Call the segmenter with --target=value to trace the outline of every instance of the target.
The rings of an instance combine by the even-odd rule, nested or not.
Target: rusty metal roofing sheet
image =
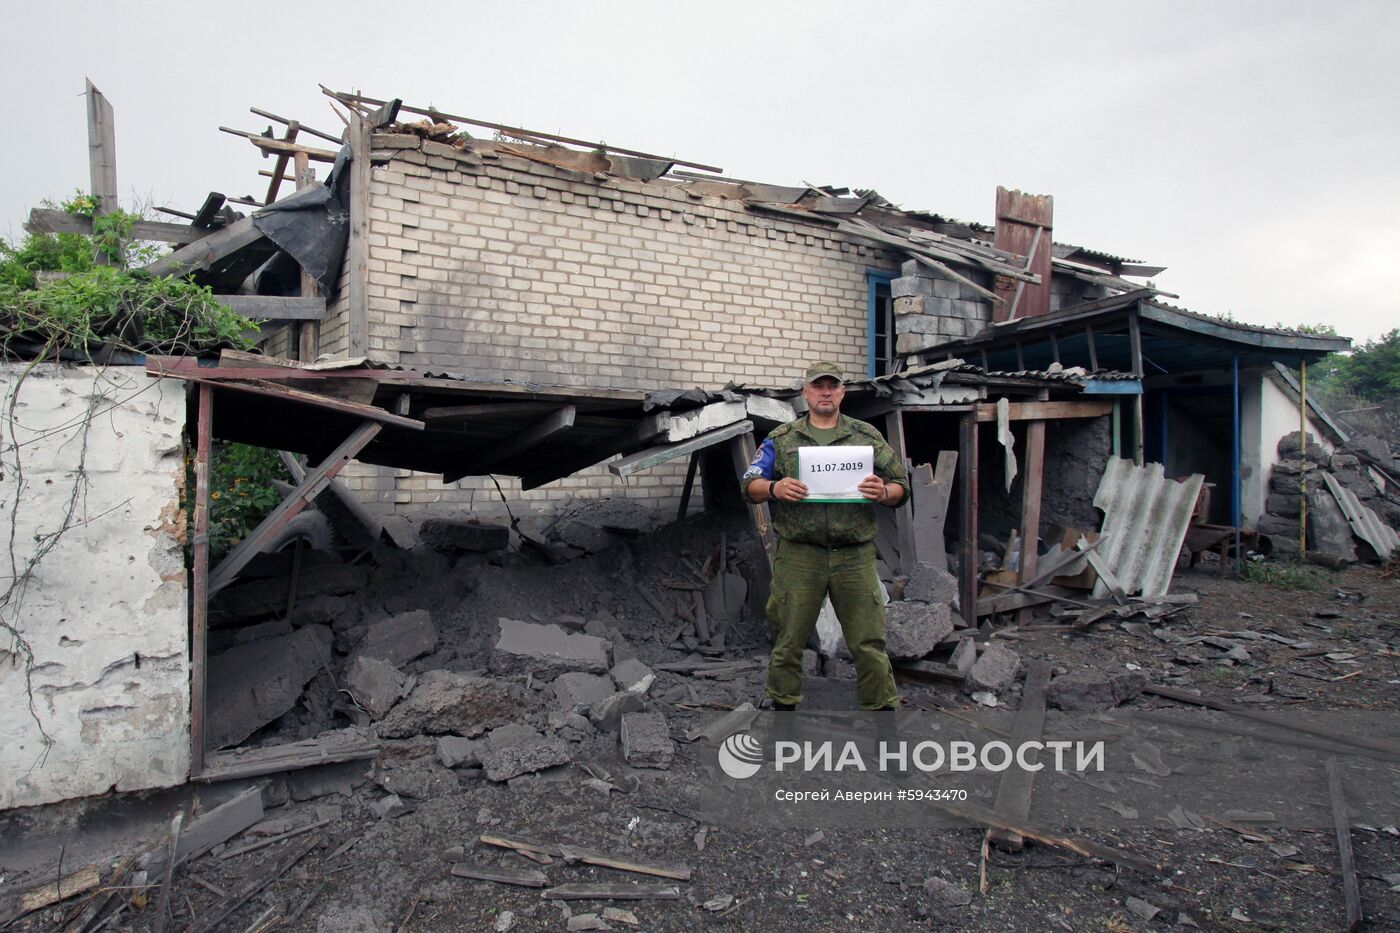
[[[1197,473],[1182,481],[1166,479],[1162,464],[1150,463],[1140,467],[1124,458],[1110,458],[1092,504],[1106,513],[1102,529],[1103,542],[1098,551],[1125,592],[1150,599],[1166,595],[1204,478]],[[1093,595],[1099,597],[1108,595],[1107,587],[1101,579],[1095,586]]]
[[[1374,511],[1362,503],[1353,492],[1340,484],[1332,474],[1324,473],[1324,481],[1350,524],[1355,535],[1369,545],[1383,562],[1400,546],[1400,535],[1381,521]]]

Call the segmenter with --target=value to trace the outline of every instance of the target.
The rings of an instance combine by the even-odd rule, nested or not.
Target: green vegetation
[[[1282,589],[1317,590],[1332,586],[1335,582],[1334,574],[1316,565],[1294,561],[1282,562],[1260,561],[1246,561],[1242,568],[1241,576],[1245,581],[1271,585]]]
[[[276,451],[248,445],[232,443],[216,446],[211,459],[209,533],[211,562],[221,559],[259,523],[281,500],[281,494],[274,485],[274,481],[291,483],[291,478]],[[187,478],[185,504],[192,538],[194,489],[193,454],[187,456]]]
[[[220,304],[211,290],[182,279],[152,278],[129,268],[152,260],[157,247],[131,242],[131,230],[138,217],[122,211],[95,217],[96,200],[81,193],[60,206],[72,214],[93,219],[94,235],[32,234],[19,244],[0,240],[0,350],[14,351],[17,339],[36,345],[38,359],[52,358],[58,350],[68,349],[90,354],[108,345],[139,352],[181,354],[227,346],[247,349],[250,345],[244,335],[257,329],[255,324]],[[62,273],[61,277],[46,281],[41,273]],[[111,264],[99,264],[99,256]]]

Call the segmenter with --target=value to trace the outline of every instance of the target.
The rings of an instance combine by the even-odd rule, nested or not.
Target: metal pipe
[[[1232,524],[1234,528],[1235,566],[1236,573],[1240,573],[1242,561],[1241,534],[1240,526],[1242,493],[1241,488],[1241,418],[1239,353],[1233,353],[1233,433],[1232,456],[1231,497]]]

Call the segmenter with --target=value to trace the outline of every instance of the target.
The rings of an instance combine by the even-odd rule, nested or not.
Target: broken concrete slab
[[[209,623],[215,625],[285,612],[291,585],[291,576],[234,584],[220,591],[211,601],[209,612]],[[297,600],[308,599],[318,595],[343,595],[361,589],[369,576],[365,568],[333,564],[303,567],[296,579]]]
[[[484,740],[451,735],[439,738],[436,749],[439,761],[447,768],[468,767],[480,767],[485,749]]]
[[[239,743],[292,708],[308,682],[329,662],[332,640],[331,630],[324,626],[308,626],[289,635],[239,646],[211,657],[208,664],[207,743],[212,750]]]
[[[912,570],[904,589],[903,600],[953,606],[958,598],[956,578],[947,570],[946,566],[927,561],[918,561]]]
[[[407,760],[391,759],[383,762],[374,772],[371,779],[386,792],[405,798],[418,799],[427,799],[458,792],[460,785],[455,775],[434,757]]]
[[[571,671],[560,675],[554,681],[552,686],[559,708],[567,711],[582,707],[588,708],[612,695],[615,691],[612,679],[606,676],[602,676],[575,671]]]
[[[643,711],[645,703],[640,695],[629,691],[621,691],[594,705],[589,711],[589,720],[601,731],[612,731],[619,728],[622,715]]]
[[[538,680],[549,681],[563,673],[573,671],[597,674],[606,673],[610,666],[608,644],[604,639],[591,635],[570,633],[555,624],[543,625],[502,618],[500,622],[500,636],[495,645],[490,660],[490,669],[496,673],[532,673]]]
[[[520,685],[494,679],[446,671],[431,671],[424,674],[410,695],[398,704],[376,728],[379,735],[388,738],[404,738],[422,734],[455,734],[469,737],[516,720],[538,708],[540,702]]]
[[[1146,677],[1139,672],[1128,671],[1110,674],[1093,670],[1079,670],[1062,675],[1053,679],[1047,688],[1046,701],[1049,706],[1067,711],[1105,711],[1137,697],[1146,684]]]
[[[963,688],[965,693],[989,692],[994,695],[999,695],[1014,683],[1021,669],[1020,655],[1000,644],[992,644],[984,650],[969,670]]]
[[[665,717],[659,712],[634,712],[625,714],[621,717],[620,740],[625,760],[634,768],[669,769],[674,758],[675,749]]]
[[[397,794],[390,794],[368,804],[370,811],[378,818],[382,820],[400,816],[412,810]]]
[[[298,598],[288,619],[295,627],[310,624],[330,624],[334,627],[341,624],[352,624],[357,620],[359,612],[358,606],[350,597],[321,594],[307,599]]]
[[[293,801],[304,801],[334,794],[348,796],[368,781],[368,764],[364,761],[346,761],[299,769],[288,773],[288,792]]]
[[[655,516],[633,499],[621,498],[575,499],[559,510],[548,533],[555,539],[570,547],[593,553],[605,550],[621,538],[635,538],[652,529],[655,524]]]
[[[406,696],[412,687],[412,680],[388,662],[375,657],[360,655],[352,660],[345,675],[344,686],[373,720],[382,719],[398,701]]]
[[[262,820],[264,815],[264,806],[261,788],[253,786],[195,819],[186,826],[180,834],[176,851],[176,864],[197,857],[240,833]]]
[[[442,552],[466,551],[477,552],[488,552],[502,550],[509,546],[509,526],[445,518],[428,518],[419,523],[416,534],[423,544]]]
[[[643,663],[634,658],[619,661],[609,672],[610,676],[620,690],[645,695],[655,680],[655,673]]]
[[[437,632],[428,610],[419,610],[392,616],[369,625],[363,640],[354,652],[356,657],[366,656],[380,659],[398,667],[433,652],[437,644]]]
[[[916,659],[924,657],[941,641],[952,633],[954,629],[950,607],[945,603],[933,603],[900,601],[889,603],[886,607],[886,652],[891,659]]]
[[[483,758],[483,767],[489,780],[499,783],[529,772],[533,772],[569,763],[571,759],[567,744],[556,736],[547,736],[520,724],[509,724],[492,730],[487,739],[487,750]]]

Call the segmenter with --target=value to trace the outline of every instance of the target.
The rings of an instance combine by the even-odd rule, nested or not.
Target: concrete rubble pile
[[[1382,563],[1388,560],[1398,540],[1394,529],[1400,527],[1400,497],[1391,485],[1389,495],[1385,494],[1386,480],[1365,462],[1374,458],[1375,448],[1358,453],[1342,450],[1330,454],[1310,434],[1305,441],[1297,431],[1278,442],[1279,461],[1271,471],[1264,515],[1259,521],[1259,532],[1268,537],[1274,558],[1297,560],[1303,511],[1306,506],[1308,560],[1338,569],[1359,561]]]

